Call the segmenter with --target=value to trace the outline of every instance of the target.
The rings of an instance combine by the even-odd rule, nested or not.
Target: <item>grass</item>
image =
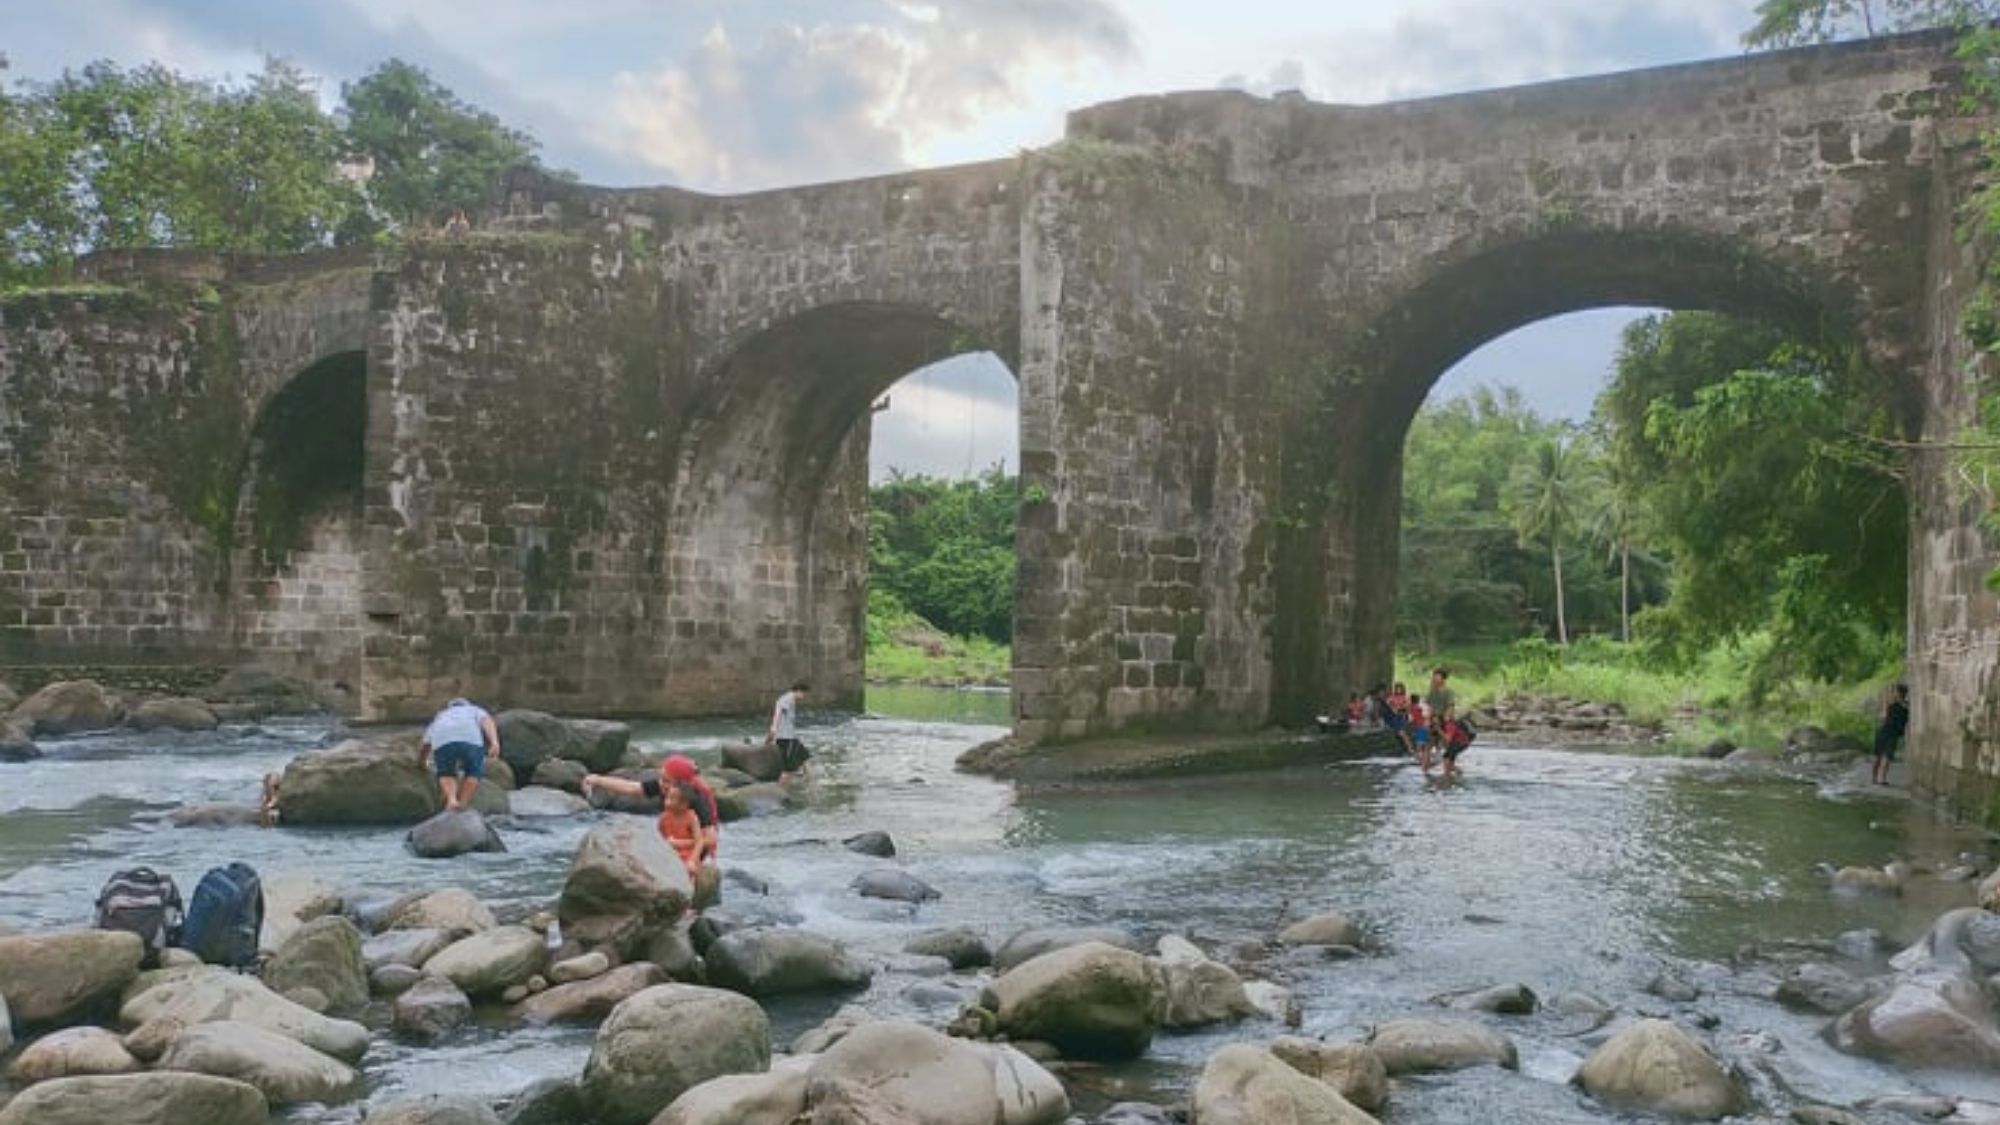
[[[983,637],[955,637],[941,632],[920,616],[883,597],[871,596],[865,664],[867,678],[872,682],[930,684],[954,686],[1006,682],[1011,666],[1011,647]]]

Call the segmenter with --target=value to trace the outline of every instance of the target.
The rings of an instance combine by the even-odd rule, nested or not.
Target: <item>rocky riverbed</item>
[[[951,769],[956,755],[998,732],[962,721],[843,718],[809,732],[820,755],[807,781],[782,788],[723,771],[749,724],[641,726],[615,754],[621,764],[687,750],[735,790],[720,903],[692,922],[680,909],[696,892],[642,817],[591,807],[564,790],[570,761],[612,756],[615,730],[516,717],[509,771],[528,785],[489,799],[487,820],[505,849],[423,860],[403,837],[429,813],[394,734],[337,747],[324,721],[40,739],[43,758],[0,768],[0,927],[0,992],[12,1008],[6,1122],[450,1121],[907,1122],[1625,1121],[1652,1111],[1818,1121],[1985,1120],[2000,1096],[2000,1046],[1987,980],[2000,966],[1989,844],[1852,785],[1842,763],[1680,762],[1530,748],[1474,748],[1463,785],[1436,786],[1390,754],[1238,777],[1157,778],[1031,794]],[[222,859],[250,859],[264,874],[272,912],[259,976],[185,965],[146,975],[117,938],[74,933],[105,874],[144,861],[192,882]],[[286,770],[287,827],[271,830],[175,810],[241,804],[270,770]]]

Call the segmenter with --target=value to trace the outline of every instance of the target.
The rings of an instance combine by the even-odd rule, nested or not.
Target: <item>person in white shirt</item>
[[[428,759],[432,759],[447,812],[470,806],[473,794],[485,772],[485,763],[500,756],[500,743],[495,722],[486,710],[462,698],[454,698],[433,717],[419,746],[418,763],[422,768]]]
[[[810,693],[809,683],[798,681],[776,701],[766,739],[767,744],[775,743],[781,753],[781,770],[780,781],[788,780],[791,774],[802,770],[811,754],[797,737],[797,709]]]

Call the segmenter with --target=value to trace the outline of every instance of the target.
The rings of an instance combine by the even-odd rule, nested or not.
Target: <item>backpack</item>
[[[100,930],[129,932],[138,935],[145,947],[143,967],[157,967],[160,953],[178,940],[183,919],[183,903],[175,881],[146,866],[116,872],[101,889],[96,901],[95,927]]]
[[[248,865],[238,862],[209,870],[198,883],[187,912],[180,945],[198,955],[205,963],[241,969],[256,966],[265,907],[259,875]]]

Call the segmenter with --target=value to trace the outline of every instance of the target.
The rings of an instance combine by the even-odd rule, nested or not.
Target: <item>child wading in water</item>
[[[1423,772],[1428,773],[1432,769],[1430,715],[1426,706],[1420,701],[1411,703],[1408,724],[1408,739],[1413,744],[1416,757]]]
[[[1416,754],[1410,730],[1410,698],[1403,682],[1396,682],[1386,701],[1383,718],[1384,724],[1398,735],[1407,753]]]

